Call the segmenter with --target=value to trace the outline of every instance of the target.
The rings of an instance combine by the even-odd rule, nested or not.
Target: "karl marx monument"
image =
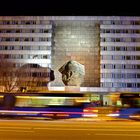
[[[72,61],[69,61],[62,66],[59,70],[59,71],[62,75],[62,80],[66,87],[67,86],[80,86],[83,81],[83,80],[85,73],[85,69],[84,65],[81,64],[75,61],[71,60]]]

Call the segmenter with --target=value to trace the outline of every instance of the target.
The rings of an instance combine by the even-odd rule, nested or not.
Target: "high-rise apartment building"
[[[100,81],[101,87],[114,88],[119,88],[126,89],[124,88],[140,89],[140,37],[140,18],[132,17],[117,17],[111,18],[111,16],[109,20],[103,20],[100,24],[100,44],[101,52],[100,50],[101,58],[101,83]]]
[[[50,68],[54,70],[55,80],[50,82],[49,86],[51,90],[58,89],[63,89],[64,85],[61,78],[61,73],[57,70],[69,60],[73,60],[77,61],[85,66],[85,74],[84,81],[81,85],[81,91],[92,92],[104,93],[113,92],[140,92],[140,17],[110,16],[103,17],[101,16],[95,17],[97,16],[64,16],[66,17],[60,16],[8,16],[2,17],[1,15],[0,20],[0,57],[10,61],[11,62],[15,62],[18,67],[21,67],[26,64],[37,64],[44,68]],[[33,73],[30,75],[34,77]],[[39,77],[40,73],[36,76]],[[48,76],[49,79],[49,73]]]
[[[1,61],[7,60],[10,63],[15,63],[17,69],[18,68],[22,67],[22,71],[20,71],[20,82],[17,83],[25,83],[19,86],[25,87],[30,85],[33,89],[33,85],[30,84],[34,82],[34,87],[42,87],[47,86],[46,81],[49,81],[49,69],[47,68],[51,68],[51,56],[52,36],[52,24],[50,20],[38,20],[39,17],[34,17],[36,18],[30,17],[0,17],[0,55]],[[1,86],[4,82],[7,83],[1,76],[2,81],[1,82]],[[43,77],[47,78],[45,79],[45,81]],[[23,73],[23,69],[25,70]],[[38,81],[37,79],[36,77],[38,77]],[[41,69],[39,68],[42,67]],[[26,70],[26,75],[25,73]],[[35,83],[36,80],[36,85]]]

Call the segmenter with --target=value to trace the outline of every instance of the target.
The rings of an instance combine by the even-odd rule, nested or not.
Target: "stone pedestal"
[[[70,94],[70,92],[75,93],[80,93],[80,86],[65,86],[65,92],[69,92]]]

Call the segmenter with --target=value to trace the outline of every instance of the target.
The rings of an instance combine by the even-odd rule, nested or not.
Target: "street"
[[[136,139],[136,140],[140,139],[140,122],[126,120],[126,121],[108,121],[100,120],[102,121],[83,120],[74,119],[62,120],[19,120],[1,119],[0,122],[0,140],[95,140],[132,140]]]

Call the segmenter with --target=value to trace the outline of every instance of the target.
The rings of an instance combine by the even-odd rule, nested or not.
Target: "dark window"
[[[120,42],[121,41],[120,38],[116,38],[116,42]]]
[[[136,51],[140,51],[140,47],[136,47]]]
[[[15,38],[15,41],[19,41],[19,38]]]
[[[11,22],[7,21],[7,25],[11,24],[9,23]]]
[[[25,49],[23,48],[25,47],[21,46],[21,50]]]
[[[20,33],[20,30],[16,30],[16,33]]]
[[[135,21],[135,25],[140,25],[140,21]]]
[[[137,69],[140,69],[140,65],[137,65]]]
[[[134,30],[134,33],[139,33],[139,30]]]
[[[26,21],[26,25],[29,25],[30,23],[30,21]]]
[[[43,55],[43,59],[47,59],[49,57],[47,55]]]
[[[112,33],[115,33],[115,30],[113,28]]]
[[[124,66],[124,70],[126,68],[125,64]]]
[[[10,38],[6,38],[5,41],[10,41]]]
[[[24,41],[29,41],[29,38],[25,38]]]
[[[125,33],[128,33],[128,30],[125,30]]]
[[[31,30],[31,33],[34,33],[35,31],[36,30]]]
[[[136,56],[136,60],[140,60],[140,56]]]
[[[120,47],[116,47],[116,51],[120,51]]]
[[[106,30],[106,33],[110,33],[110,30]]]
[[[132,87],[132,83],[127,83],[127,87]]]
[[[6,45],[4,49],[7,50],[8,48]]]
[[[137,74],[137,78],[140,78],[140,74]]]
[[[115,25],[115,21],[112,21],[112,24]]]
[[[32,72],[32,77],[37,77],[37,73],[35,71],[33,74]]]
[[[136,38],[131,38],[132,43],[133,42],[136,42]]]
[[[9,58],[9,55],[5,55],[4,58],[7,58],[5,59]]]
[[[23,59],[23,55],[21,55],[21,59]]]
[[[10,50],[14,50],[14,46],[10,46]]]
[[[48,30],[46,29],[45,28],[44,33],[48,33]]]
[[[114,64],[113,66],[114,70],[116,67]]]
[[[116,30],[116,33],[120,33],[120,30]]]
[[[140,83],[137,83],[137,87],[140,88]]]
[[[11,30],[6,30],[6,33],[11,33]]]
[[[31,68],[38,68],[41,67],[37,64],[33,64],[32,63]]]
[[[126,60],[131,60],[131,57],[130,56],[126,56]]]

